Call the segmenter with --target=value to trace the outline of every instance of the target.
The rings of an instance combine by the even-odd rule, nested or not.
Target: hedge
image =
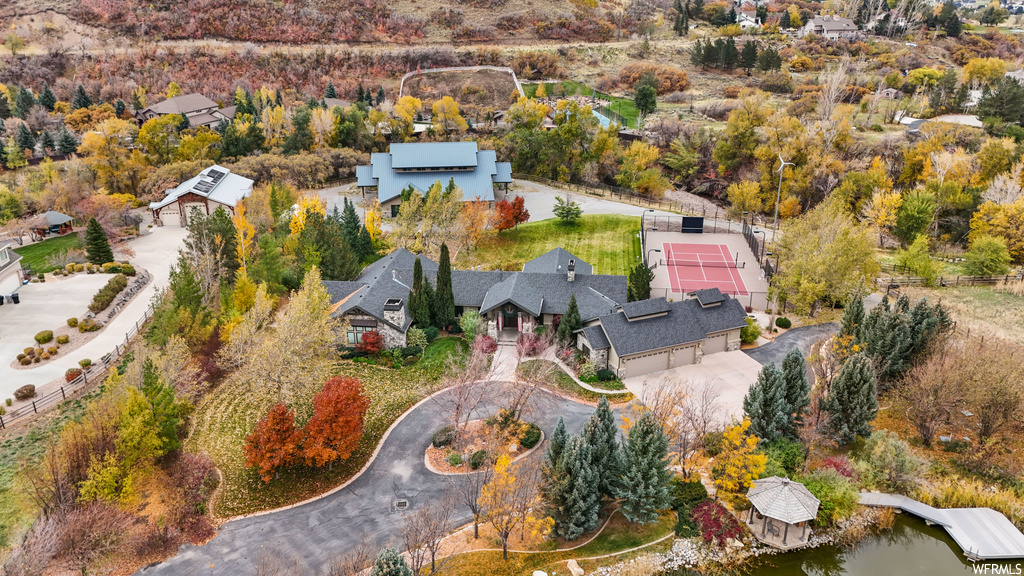
[[[99,313],[108,307],[113,301],[119,293],[127,287],[127,278],[122,274],[118,274],[109,280],[105,286],[95,295],[92,301],[89,305],[89,310],[95,313]]]
[[[527,423],[522,426],[520,433],[520,445],[526,449],[530,449],[537,445],[540,440],[542,435],[541,430],[535,423]]]
[[[99,330],[100,326],[95,320],[87,318],[78,323],[78,328],[79,332],[90,332],[94,331]]]

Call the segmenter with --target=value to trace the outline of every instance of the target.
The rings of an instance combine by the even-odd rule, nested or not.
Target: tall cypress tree
[[[38,103],[49,111],[53,111],[57,100],[54,94],[48,85],[49,84],[44,84],[43,88],[38,99]]]
[[[794,439],[798,437],[799,428],[810,405],[810,396],[811,386],[807,376],[806,361],[798,348],[794,347],[785,356],[782,363],[782,378],[784,382],[785,398],[788,412],[790,416],[787,435]]]
[[[424,295],[424,283],[426,282],[423,276],[422,262],[417,258],[414,265],[413,282],[413,287],[409,297],[409,311],[416,326],[420,328],[425,328],[430,325],[430,320],[429,301],[425,300]]]
[[[846,444],[852,441],[858,436],[869,436],[872,430],[870,424],[878,412],[875,376],[870,362],[864,354],[856,354],[847,361],[831,384],[828,396],[822,404],[822,410],[828,413],[828,428],[833,437],[841,444]]]
[[[81,84],[79,84],[74,94],[72,101],[72,110],[76,110],[82,108],[87,108],[92,105],[92,101]]]
[[[553,528],[555,533],[569,540],[574,540],[585,533],[596,529],[599,525],[600,495],[598,488],[600,479],[594,463],[595,449],[579,437],[573,437],[567,444],[562,457],[566,481],[563,486],[564,494],[563,505],[554,517],[555,522]]]
[[[89,262],[95,265],[100,265],[113,261],[113,254],[107,236],[99,222],[94,217],[89,220],[87,225],[85,237],[87,258]]]
[[[426,320],[425,326],[432,326],[436,324],[433,313],[436,297],[434,288],[431,282],[426,278],[424,278],[422,289],[421,306],[423,310],[422,313]]]
[[[583,441],[593,448],[594,467],[598,475],[599,481],[597,487],[599,495],[611,499],[615,498],[618,480],[623,471],[622,454],[620,445],[618,441],[618,430],[607,399],[602,397],[595,411],[588,420],[581,434]]]
[[[446,244],[442,244],[440,255],[433,303],[434,307],[433,313],[435,325],[442,329],[447,329],[455,323],[455,308],[452,281],[452,274],[449,249]]]
[[[189,119],[185,113],[181,113],[177,126],[177,130],[180,132],[189,129],[191,126]]]
[[[570,346],[574,344],[576,336],[574,332],[582,327],[582,323],[574,292],[570,297],[565,314],[562,315],[560,323],[556,333],[557,338],[563,345]]]
[[[787,411],[785,383],[781,372],[773,362],[761,368],[756,381],[750,388],[744,398],[743,403],[744,410],[750,417],[750,432],[761,439],[769,442],[783,436],[787,432],[791,418]]]
[[[622,499],[621,511],[626,519],[636,523],[647,524],[656,522],[660,511],[668,508],[670,502],[668,485],[671,475],[668,469],[668,440],[662,428],[650,412],[645,412],[630,429],[624,451],[625,473],[621,480],[617,496]]]

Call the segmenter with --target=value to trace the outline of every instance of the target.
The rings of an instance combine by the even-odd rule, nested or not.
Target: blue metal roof
[[[357,166],[356,171],[357,185],[363,187],[369,187],[376,186],[377,184],[373,177],[373,170],[372,166]]]
[[[438,180],[445,187],[451,179],[462,191],[463,200],[494,201],[493,182],[511,182],[511,170],[508,163],[496,163],[496,153],[492,150],[477,151],[475,142],[445,143],[391,144],[391,153],[371,153],[371,166],[356,167],[357,181],[358,186],[377,186],[379,202],[385,203],[399,196],[404,189],[411,186],[422,194]],[[459,166],[472,166],[473,170],[451,170],[397,171],[394,163],[397,157],[405,155],[408,162],[410,147],[417,147],[411,150],[418,150],[424,147],[442,146],[447,147],[455,144],[470,146],[459,146],[455,150],[472,150],[474,159],[471,164],[463,164]],[[507,180],[497,180],[499,169],[508,174]],[[432,151],[430,155],[438,155]]]
[[[477,142],[465,142],[404,143],[398,143],[390,145],[390,153],[392,157],[392,168],[397,169],[458,168],[474,167],[478,165]]]
[[[512,183],[512,175],[510,162],[496,162],[495,166],[496,168],[496,174],[493,179],[493,182],[498,183]]]

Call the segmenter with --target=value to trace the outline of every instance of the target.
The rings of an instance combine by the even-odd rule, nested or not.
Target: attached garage
[[[158,217],[165,226],[181,226],[181,222],[179,208],[177,203],[168,205],[158,211]]]
[[[194,211],[198,211],[198,213],[205,216],[209,213],[205,203],[187,203],[182,207],[185,214],[185,218],[182,218],[183,225],[187,227],[189,218],[194,214]]]
[[[662,351],[634,356],[622,359],[623,368],[622,369],[623,377],[627,378],[634,376],[638,376],[653,372],[664,370],[668,368],[669,353],[667,349]]]
[[[670,367],[676,367],[694,364],[695,359],[696,345],[694,344],[688,346],[674,349],[672,355],[671,363]]]
[[[727,349],[727,333],[721,333],[719,334],[708,336],[704,343],[704,354],[711,354],[721,352],[725,352]]]

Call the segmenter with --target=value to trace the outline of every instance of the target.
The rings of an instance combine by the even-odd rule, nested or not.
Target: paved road
[[[184,546],[176,556],[163,563],[140,570],[138,576],[204,576],[254,574],[254,562],[264,553],[288,559],[288,564],[311,574],[323,568],[333,556],[344,554],[363,541],[368,541],[378,548],[388,544],[400,545],[403,516],[393,508],[398,499],[409,500],[409,511],[441,497],[453,478],[432,473],[425,467],[423,455],[432,432],[446,417],[444,393],[413,410],[395,427],[370,467],[346,488],[316,501],[294,508],[261,516],[241,519],[225,524],[213,540],[202,546]],[[564,416],[569,433],[579,433],[593,408],[538,390],[530,417],[550,435],[559,416]],[[461,505],[455,512],[453,520],[459,525],[469,522],[472,515]],[[476,413],[479,418],[494,414],[496,405],[483,405]],[[491,398],[499,396],[500,388],[495,383],[483,384],[495,388]]]
[[[793,347],[799,348],[805,357],[809,355],[812,345],[818,341],[837,332],[840,324],[834,322],[823,324],[794,328],[779,336],[772,342],[760,347],[743,351],[763,365],[773,362],[780,367],[783,359]]]

